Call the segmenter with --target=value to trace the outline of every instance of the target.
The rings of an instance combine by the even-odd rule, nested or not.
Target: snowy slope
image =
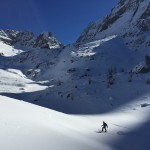
[[[142,131],[139,129],[148,123],[149,126],[149,118],[148,114],[150,111],[149,106],[141,108],[141,107],[137,102],[132,103],[134,109],[127,107],[123,107],[115,112],[93,116],[80,116],[68,115],[44,108],[40,107],[21,101],[1,96],[0,97],[0,136],[0,148],[4,150],[27,150],[25,149],[32,150],[34,149],[39,150],[47,150],[51,149],[60,150],[64,150],[68,149],[75,150],[84,150],[82,149],[91,150],[100,150],[98,149],[109,150],[117,149],[121,150],[126,149],[130,150],[134,149],[138,150],[145,149],[149,149],[150,145],[148,141],[150,134],[148,131],[146,134],[147,127]],[[100,130],[100,126],[103,120],[107,121],[109,127],[108,129],[108,133],[96,133]],[[123,138],[126,140],[122,143]],[[150,102],[148,98],[146,102]],[[135,133],[135,129],[137,132]]]
[[[127,47],[122,38],[114,35],[103,39],[83,44],[78,48],[72,45],[62,49],[45,49],[40,49],[32,50],[22,53],[19,55],[9,58],[1,57],[2,62],[0,66],[2,68],[0,76],[1,94],[31,102],[42,106],[54,109],[61,112],[77,114],[77,113],[88,114],[92,113],[97,114],[113,110],[135,99],[140,96],[148,94],[150,88],[148,83],[149,81],[149,73],[145,74],[130,74],[129,72],[138,65],[145,65],[145,57],[149,52],[142,49],[138,51],[135,51]],[[17,81],[21,87],[17,86],[16,79],[17,75],[14,77],[10,75],[6,78],[9,69],[14,70],[20,70],[24,77],[22,78],[19,77]],[[108,78],[110,70],[112,71],[113,77],[113,84],[109,86]],[[8,86],[13,84],[13,90]],[[27,83],[27,78],[32,79]],[[8,80],[11,83],[7,83]],[[29,84],[33,82],[34,84]]]
[[[4,43],[0,41],[0,54],[3,56],[8,56],[6,57],[13,56],[14,56],[24,51],[20,49],[16,49],[11,46]]]
[[[43,86],[38,84],[38,82],[35,82],[29,79],[27,79],[25,75],[24,76],[20,70],[13,69],[9,69],[5,70],[0,69],[0,75],[1,81],[0,79],[1,83],[0,90],[3,93],[18,93],[29,92],[33,92],[37,91],[44,90],[47,88],[49,87],[47,86]]]

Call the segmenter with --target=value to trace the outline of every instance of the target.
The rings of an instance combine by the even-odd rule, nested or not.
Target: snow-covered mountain
[[[23,93],[13,97],[20,98],[34,103],[35,102],[40,105],[52,108],[60,111],[74,113],[97,112],[106,111],[102,104],[107,105],[106,102],[116,92],[117,94],[118,87],[123,86],[122,92],[126,90],[129,78],[135,78],[135,82],[140,78],[142,78],[141,82],[145,83],[149,79],[148,74],[142,75],[136,75],[133,73],[149,72],[150,59],[149,44],[150,39],[149,32],[149,18],[150,0],[120,0],[116,6],[111,11],[111,13],[101,20],[91,24],[87,27],[78,39],[76,43],[65,47],[49,32],[40,34],[37,38],[32,32],[22,32],[10,30],[1,30],[0,33],[1,47],[0,51],[5,55],[0,58],[2,60],[0,67],[8,70],[12,69],[15,70],[19,70],[28,78],[35,81],[41,82],[49,86],[49,88],[41,92],[27,94]],[[135,93],[140,90],[133,87],[136,85],[132,84],[130,89],[134,88]],[[108,106],[106,106],[108,111],[113,105],[110,101]],[[108,88],[112,88],[116,91],[106,92]],[[134,94],[130,94],[127,99],[133,99]],[[86,105],[86,109],[79,108],[79,106]],[[95,105],[97,103],[97,108],[91,106],[91,104]],[[61,100],[63,101],[59,106],[58,101]],[[15,55],[17,56],[7,58],[6,56],[12,56]],[[117,103],[116,105],[121,105],[122,102]],[[147,93],[148,89],[142,92]],[[48,99],[52,99],[54,100],[49,102]],[[115,96],[118,101],[120,98]],[[148,88],[144,86],[142,89]]]
[[[94,23],[90,23],[86,29],[85,27],[85,29],[81,35],[77,40],[76,44],[80,44],[95,40],[104,38],[113,35],[118,35],[123,37],[126,43],[134,48],[137,48],[141,46],[150,46],[150,39],[149,35],[150,27],[150,1],[148,0],[120,0],[116,6],[112,9],[110,14],[105,17],[101,20]]]
[[[45,90],[26,94],[26,89],[20,92],[20,94],[9,94],[15,98],[18,98],[50,108],[69,113],[98,113],[107,111],[110,109],[114,109],[125,103],[127,98],[128,101],[136,97],[136,93],[147,94],[149,89],[146,83],[149,81],[149,74],[134,74],[136,73],[149,72],[150,59],[149,46],[147,43],[149,39],[149,31],[148,24],[145,24],[145,29],[138,26],[141,19],[145,19],[144,22],[149,20],[148,14],[147,16],[150,0],[144,1],[131,0],[127,1],[121,0],[116,7],[113,8],[110,14],[101,21],[94,23],[87,28],[85,30],[81,35],[75,44],[69,45],[64,47],[53,37],[51,33],[43,33],[36,38],[34,36],[32,32],[21,32],[8,30],[6,31],[1,31],[1,53],[6,52],[6,56],[10,48],[14,52],[16,56],[12,57],[0,57],[1,61],[0,68],[8,70],[12,69],[15,70],[20,70],[28,78],[34,81],[41,82],[42,85],[50,86]],[[143,37],[141,45],[135,42],[135,40]],[[123,93],[126,93],[126,89],[130,89],[129,94],[125,98]],[[25,46],[24,49],[18,49],[17,44]],[[117,96],[118,88],[122,94],[118,95]],[[117,101],[109,101],[109,99],[114,99]],[[8,92],[3,92],[4,95],[8,94]],[[139,91],[138,83],[141,86]],[[133,34],[128,34],[129,30]],[[130,45],[126,42],[130,40]],[[130,84],[131,80],[134,84]],[[107,89],[111,89],[109,93]],[[86,106],[84,110],[82,106]],[[95,108],[95,102],[97,105]]]
[[[108,150],[117,149],[115,150],[131,149],[142,150],[143,148],[140,143],[140,137],[146,135],[146,140],[142,140],[142,145],[145,145],[144,149],[149,149],[149,132],[142,132],[138,130],[144,127],[148,130],[150,121],[148,117],[150,102],[150,66],[150,7],[150,0],[120,0],[116,6],[112,10],[105,18],[95,23],[91,23],[83,32],[76,42],[67,46],[63,46],[50,32],[42,33],[36,38],[32,32],[22,32],[10,30],[0,30],[0,95],[4,95],[13,98],[18,99],[66,113],[79,115],[79,116],[66,115],[61,113],[57,113],[45,109],[41,111],[39,108],[29,106],[36,112],[40,112],[40,116],[45,118],[42,125],[37,119],[34,120],[38,128],[35,130],[40,134],[51,139],[62,141],[61,149],[82,149],[96,150],[100,148],[104,150]],[[89,130],[93,132],[97,127],[99,121],[106,120],[110,128],[109,137],[106,135],[104,140],[94,133],[88,132]],[[45,123],[49,124],[48,117],[50,113],[53,117],[51,126],[47,125],[44,134],[41,132]],[[56,142],[52,143],[46,142],[45,149],[49,149],[50,145],[57,150],[60,148]],[[58,138],[56,134],[49,135],[47,129],[51,131],[54,129],[62,133]],[[12,105],[18,115],[16,107],[22,105],[27,105],[19,101],[20,105],[14,102]],[[31,135],[31,144],[36,141],[41,141],[40,137],[35,139]],[[21,114],[21,118],[29,119],[25,114]],[[75,122],[79,122],[78,126],[75,124],[79,130],[73,127]],[[37,149],[41,150],[41,147],[36,146],[29,149]],[[61,128],[55,126],[59,121]],[[20,124],[21,127],[28,126],[25,124]],[[88,116],[80,116],[79,114],[85,114]],[[70,136],[75,137],[75,142]],[[33,130],[30,126],[27,130]],[[120,140],[120,136],[126,136]],[[80,137],[81,143],[76,137]],[[4,102],[2,103],[7,106],[8,104]],[[0,97],[4,100],[8,98]],[[21,137],[22,132],[17,137]],[[61,138],[66,137],[66,141]],[[33,117],[37,118],[36,113]],[[97,114],[95,117],[91,114]],[[70,145],[66,143],[69,140]],[[4,109],[4,112],[9,110]],[[61,120],[54,119],[55,117]],[[124,144],[123,140],[127,141]],[[74,145],[73,148],[69,146]]]
[[[143,74],[137,74],[130,71],[133,70],[137,70],[138,67],[139,71],[143,66],[146,66],[145,57],[149,52],[145,50],[137,51],[132,50],[128,48],[121,37],[116,36],[112,36],[104,39],[95,41],[81,45],[79,49],[74,46],[68,46],[63,49],[53,49],[50,51],[47,49],[39,49],[31,50],[9,58],[5,57],[1,57],[2,62],[0,66],[3,69],[8,70],[13,69],[16,75],[19,72],[14,70],[20,70],[24,74],[26,78],[29,78],[39,84],[48,87],[43,91],[33,92],[27,93],[24,85],[16,89],[23,88],[25,90],[20,90],[19,94],[11,94],[15,92],[10,91],[9,89],[9,93],[4,91],[2,92],[4,95],[8,95],[12,97],[21,99],[47,107],[64,112],[71,113],[95,113],[106,112],[122,105],[126,103],[131,100],[136,99],[137,96],[148,94],[149,92],[148,79],[149,81],[149,73]],[[6,85],[6,90],[9,85],[5,84],[1,80],[2,88]],[[124,96],[125,92],[128,95]]]

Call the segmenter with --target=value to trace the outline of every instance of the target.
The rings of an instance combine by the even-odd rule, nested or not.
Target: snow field
[[[143,108],[136,102],[132,103],[136,108],[136,110],[131,110],[130,107],[123,107],[113,112],[105,114],[97,115],[69,115],[61,113],[48,109],[31,104],[18,100],[2,96],[0,96],[0,149],[7,150],[27,150],[25,149],[32,150],[34,149],[39,150],[45,149],[44,150],[54,149],[57,150],[66,150],[64,149],[77,150],[75,149],[82,150],[84,149],[89,150],[97,150],[101,149],[106,150],[112,150],[118,147],[123,150],[123,145],[115,144],[128,135],[128,132],[135,130],[141,126],[148,121],[149,121],[149,117],[148,113],[150,112],[149,106]],[[101,128],[102,121],[106,121],[108,124],[108,133],[97,133]],[[141,145],[135,141],[131,145]],[[132,134],[132,138],[136,138],[136,134]],[[150,134],[148,133],[146,138],[149,138]],[[146,146],[149,146],[148,142]],[[144,140],[143,138],[139,140]]]

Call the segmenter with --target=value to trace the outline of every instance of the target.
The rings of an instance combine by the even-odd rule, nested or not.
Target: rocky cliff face
[[[63,46],[63,44],[62,44],[53,36],[51,32],[44,32],[46,33],[42,33],[38,36],[34,45],[34,47],[47,48],[59,48]]]
[[[115,35],[113,34],[118,35],[124,37],[126,43],[133,47],[139,47],[142,43],[146,46],[150,46],[150,39],[147,35],[150,30],[150,0],[120,0],[117,5],[113,8],[109,15],[108,15],[101,21],[96,22],[94,23],[90,23],[86,29],[82,32],[81,36],[77,39],[76,44],[80,44],[89,42],[94,40],[101,39],[108,36]]]
[[[33,46],[35,42],[35,38],[36,39],[33,33],[31,32],[26,31],[22,32],[18,32],[17,36],[16,37],[13,41],[13,44],[18,44],[22,46],[30,47],[34,47]]]
[[[11,45],[16,38],[16,37],[18,33],[19,32],[12,30],[0,30],[0,40],[7,44]]]
[[[52,33],[49,32],[40,34],[38,37],[34,37],[36,36],[32,33],[34,32],[25,31],[19,32],[20,31],[8,30],[0,30],[0,40],[7,44],[12,45],[18,45],[26,47],[35,48],[49,48],[47,49],[56,48],[60,48],[64,45],[60,43],[52,34]]]

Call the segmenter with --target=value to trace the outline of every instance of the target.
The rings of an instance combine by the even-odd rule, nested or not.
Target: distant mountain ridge
[[[59,48],[63,47],[63,44],[56,39],[52,34],[51,32],[45,32],[41,33],[38,37],[34,37],[36,36],[32,33],[34,32],[24,31],[7,30],[0,30],[0,40],[7,44],[12,45],[17,45],[33,48],[46,48],[50,49],[53,48]]]

